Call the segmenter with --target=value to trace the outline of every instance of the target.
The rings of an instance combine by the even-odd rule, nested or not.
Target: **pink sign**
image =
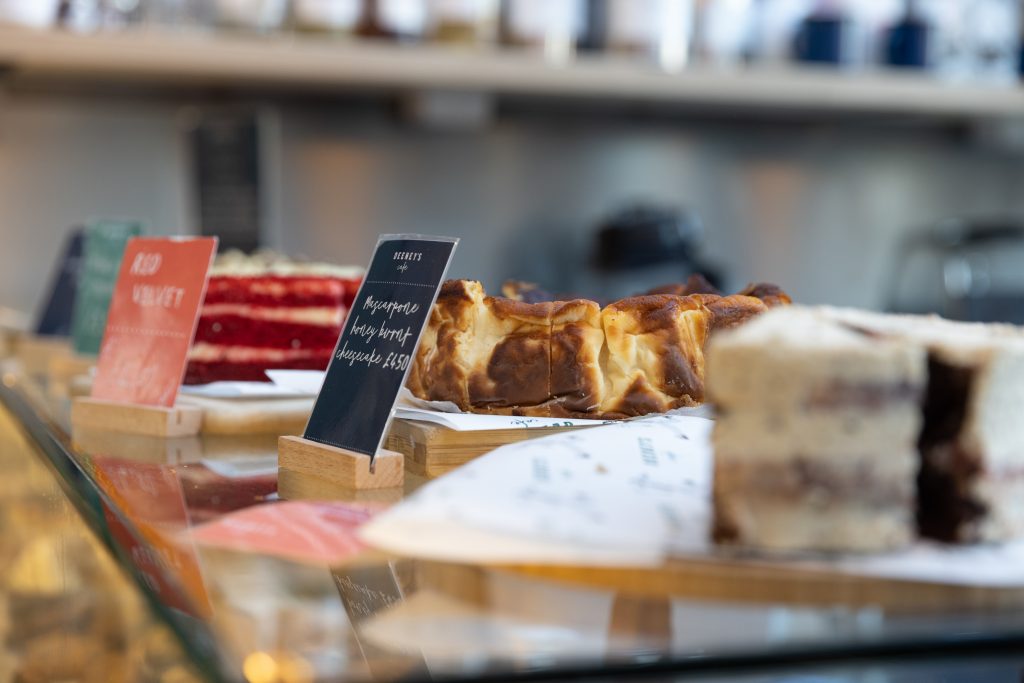
[[[362,552],[366,547],[357,537],[357,530],[384,507],[365,504],[317,503],[297,501],[289,501],[250,507],[193,529],[191,536],[194,541],[202,544],[242,551],[275,555],[306,562],[331,565],[338,564]]]
[[[101,400],[167,407],[172,407],[181,383],[205,291],[208,271],[216,250],[217,239],[208,238],[131,238],[125,250],[110,307],[91,396]]]

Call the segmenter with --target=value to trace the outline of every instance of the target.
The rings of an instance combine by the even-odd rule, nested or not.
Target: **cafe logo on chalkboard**
[[[421,261],[423,256],[422,252],[396,252],[393,257],[394,260],[403,262],[397,266],[397,271],[404,273],[409,269],[408,261]]]

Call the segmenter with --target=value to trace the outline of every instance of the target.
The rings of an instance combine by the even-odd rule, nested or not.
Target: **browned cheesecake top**
[[[413,394],[422,399],[451,401],[467,412],[606,418],[620,418],[697,405],[703,401],[704,362],[702,350],[710,332],[733,326],[766,310],[766,304],[756,297],[742,295],[722,296],[715,294],[648,294],[619,300],[603,308],[595,301],[581,299],[530,302],[486,295],[479,281],[451,280],[443,285],[411,370],[408,385]]]

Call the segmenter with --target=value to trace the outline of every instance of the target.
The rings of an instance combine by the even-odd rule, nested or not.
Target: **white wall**
[[[892,267],[893,247],[904,230],[952,214],[1001,214],[1024,211],[1019,158],[976,148],[937,130],[901,125],[721,122],[527,113],[501,117],[484,131],[438,132],[403,124],[379,104],[321,103],[272,108],[268,243],[286,251],[342,263],[363,263],[380,232],[435,232],[462,237],[452,274],[478,278],[494,289],[506,277],[534,278],[554,288],[589,286],[577,277],[589,247],[589,231],[600,218],[629,201],[646,199],[696,210],[707,228],[707,256],[727,269],[735,286],[761,279],[782,283],[798,300],[879,307],[884,304],[883,281]],[[181,122],[187,108],[170,100],[21,95],[0,100],[0,305],[32,308],[50,268],[57,241],[68,224],[106,215],[139,217],[158,232],[191,231],[186,155]]]
[[[0,304],[30,309],[40,295],[64,232],[72,224],[96,217],[125,217],[143,220],[153,233],[189,230],[183,154],[177,131],[176,106],[119,100],[107,101],[92,99],[0,96]]]
[[[802,125],[784,124],[589,121],[585,117],[506,119],[485,132],[443,133],[410,128],[388,119],[339,109],[335,111],[288,111],[283,118],[284,214],[289,220],[275,239],[285,249],[358,262],[366,257],[378,232],[423,231],[462,236],[453,274],[481,279],[492,289],[507,277],[534,278],[554,288],[588,286],[570,276],[584,264],[594,224],[609,212],[639,198],[693,209],[702,217],[706,230],[708,258],[726,267],[736,288],[751,280],[771,280],[786,286],[800,301],[883,307],[884,283],[893,267],[893,248],[907,230],[950,215],[997,215],[1024,211],[1020,158],[981,149],[937,129],[861,124]]]

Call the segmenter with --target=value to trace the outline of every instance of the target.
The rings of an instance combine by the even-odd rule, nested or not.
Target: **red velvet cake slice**
[[[297,263],[266,255],[247,256],[229,252],[219,259],[212,270],[186,372],[185,384],[196,384],[228,380],[267,381],[266,369],[325,369],[361,279],[361,270],[321,264]]]

